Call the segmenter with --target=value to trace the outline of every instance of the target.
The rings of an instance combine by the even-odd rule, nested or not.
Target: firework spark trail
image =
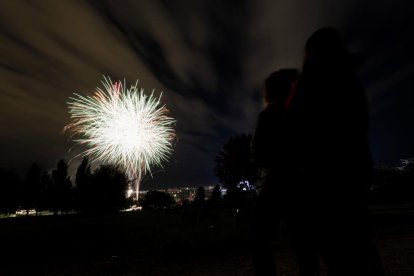
[[[128,89],[125,89],[126,85],[119,82],[112,83],[109,77],[101,81],[105,89],[97,88],[93,96],[82,96],[75,93],[68,103],[69,111],[73,123],[68,124],[64,129],[72,132],[73,136],[80,136],[74,141],[80,144],[86,144],[89,148],[83,154],[91,157],[91,160],[118,165],[125,169],[130,180],[135,182],[136,199],[138,199],[139,187],[142,178],[147,172],[151,173],[151,166],[162,166],[162,162],[167,161],[172,151],[172,142],[176,136],[173,127],[175,120],[167,116],[168,110],[164,105],[160,105],[160,97],[156,98],[152,92],[150,96],[145,95],[143,90],[137,87],[138,81]]]

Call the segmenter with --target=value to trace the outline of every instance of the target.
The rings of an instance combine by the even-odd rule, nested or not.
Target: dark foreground
[[[52,217],[29,217],[4,219],[0,220],[0,263],[0,275],[253,275],[252,268],[246,243],[247,231],[247,221],[236,219],[230,211],[210,211],[206,213],[185,213],[181,210],[164,210],[148,212],[126,213],[97,217],[79,216],[75,215]],[[373,225],[373,236],[382,257],[387,275],[404,276],[414,275],[414,213],[410,210],[376,210],[371,217]],[[274,251],[280,275],[297,275],[296,262],[283,225],[275,234]]]

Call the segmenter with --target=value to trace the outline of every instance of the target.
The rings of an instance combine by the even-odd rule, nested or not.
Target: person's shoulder
[[[262,120],[274,120],[283,117],[283,116],[286,112],[285,108],[283,106],[279,106],[274,104],[270,104],[260,113],[259,118]]]
[[[270,113],[284,113],[285,111],[285,106],[281,103],[272,103],[274,104],[269,104],[263,111],[263,112]]]

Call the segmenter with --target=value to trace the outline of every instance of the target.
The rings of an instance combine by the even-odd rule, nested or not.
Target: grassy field
[[[0,220],[1,254],[0,275],[219,275],[253,275],[252,268],[247,247],[247,221],[237,220],[230,211],[213,211],[206,213],[188,214],[181,210],[160,210],[92,217],[72,215],[52,217],[21,217]],[[391,213],[377,212],[372,215],[374,238],[384,262],[388,276],[405,276],[414,275],[414,215],[410,213]],[[285,231],[283,227],[277,233],[273,242],[276,260],[280,275],[297,275],[296,262]]]

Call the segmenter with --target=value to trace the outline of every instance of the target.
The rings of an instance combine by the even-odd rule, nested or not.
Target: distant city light
[[[23,209],[18,209],[17,211],[16,209],[15,215],[18,216],[24,216],[28,215],[32,216],[36,214],[36,209],[27,209],[29,210]]]
[[[240,181],[237,185],[238,188],[243,191],[248,191],[255,190],[255,189],[254,185],[250,184],[251,183],[247,180],[244,180]]]
[[[121,212],[127,212],[136,211],[140,211],[142,210],[142,206],[132,205],[134,206],[132,206],[129,208],[121,210]]]

